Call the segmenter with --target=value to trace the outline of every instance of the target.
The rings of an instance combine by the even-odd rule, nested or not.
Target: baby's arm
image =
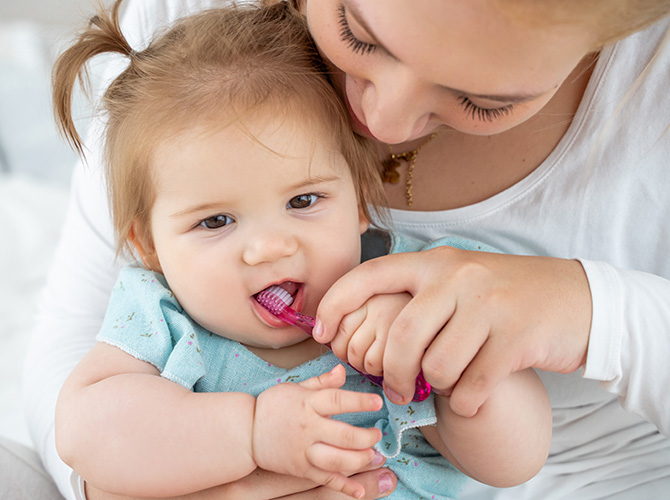
[[[59,397],[56,419],[56,437],[58,450],[64,460],[97,488],[114,493],[141,496],[170,496],[197,491],[245,477],[258,467],[308,478],[352,494],[362,490],[361,486],[336,471],[356,470],[374,458],[370,447],[380,438],[376,429],[360,429],[329,419],[330,415],[352,411],[373,411],[382,406],[378,396],[338,390],[344,380],[343,367],[301,384],[280,384],[264,392],[258,399],[243,393],[194,393],[161,377],[154,366],[136,359],[117,348],[102,343],[96,345],[76,368],[66,382]]]
[[[508,487],[523,483],[533,477],[545,463],[550,447],[552,423],[551,407],[545,388],[534,370],[527,369],[510,375],[499,384],[475,416],[468,418],[461,417],[451,410],[448,397],[437,395],[435,401],[438,418],[437,427],[423,427],[422,431],[427,440],[457,468],[468,475],[484,483],[499,487]]]

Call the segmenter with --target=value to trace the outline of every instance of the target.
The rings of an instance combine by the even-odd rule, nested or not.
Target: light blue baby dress
[[[175,298],[162,275],[139,267],[129,266],[122,270],[112,293],[107,313],[97,340],[117,347],[138,359],[148,362],[157,368],[163,377],[196,392],[243,392],[256,396],[273,385],[286,382],[299,382],[327,372],[341,362],[330,352],[292,369],[279,368],[259,358],[239,343],[214,334],[201,327],[187,315]],[[398,476],[398,487],[388,498],[395,500],[428,500],[456,498],[467,478],[428,444],[418,428],[436,424],[433,395],[423,402],[399,406],[389,401],[382,390],[347,365],[347,380],[343,389],[378,393],[384,398],[384,407],[377,412],[343,414],[333,417],[360,427],[378,427],[383,437],[376,447],[387,458],[386,465]],[[479,244],[457,238],[445,238],[429,245],[393,235],[391,239],[391,252],[417,251],[440,245],[449,245],[467,249],[492,250]]]

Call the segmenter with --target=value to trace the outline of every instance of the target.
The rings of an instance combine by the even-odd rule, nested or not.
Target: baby
[[[322,296],[335,281],[361,261],[361,237],[372,220],[369,206],[380,210],[375,218],[383,220],[383,197],[374,149],[352,133],[343,104],[330,85],[302,17],[285,3],[259,8],[220,8],[184,19],[136,53],[122,36],[118,21],[119,0],[109,12],[101,12],[77,41],[58,59],[54,72],[54,103],[60,128],[80,152],[83,146],[72,122],[69,99],[88,59],[103,52],[119,52],[129,57],[129,66],[110,86],[102,99],[107,117],[105,156],[113,218],[120,250],[132,252],[142,262],[121,271],[96,347],[78,364],[61,391],[57,408],[56,435],[59,454],[87,481],[101,489],[123,495],[162,496],[186,494],[240,479],[259,468],[308,479],[360,499],[364,487],[347,475],[384,458],[400,480],[393,499],[454,498],[467,476],[499,484],[521,482],[536,473],[548,453],[552,417],[543,387],[532,371],[511,376],[474,419],[462,419],[449,412],[439,396],[401,407],[385,399],[381,389],[350,368],[343,368],[334,355],[304,332],[281,322],[256,301],[259,292],[277,285],[293,297],[293,309],[313,315]],[[376,297],[367,306],[369,320],[380,332],[389,326],[374,320],[400,310],[408,300],[405,293]],[[425,246],[388,232],[388,251],[419,251]],[[501,482],[495,478],[502,462],[516,464],[518,473]],[[432,243],[483,249],[475,243],[449,238]]]

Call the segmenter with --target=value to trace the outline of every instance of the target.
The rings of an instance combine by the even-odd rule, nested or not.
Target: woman
[[[380,157],[388,159],[385,171],[396,229],[416,237],[430,240],[448,233],[476,239],[516,256],[437,250],[420,254],[389,256],[358,268],[334,286],[319,309],[323,342],[332,338],[341,319],[361,306],[370,295],[407,290],[415,297],[391,329],[383,363],[388,395],[405,402],[419,367],[439,391],[452,395],[451,408],[464,415],[473,415],[492,387],[510,372],[529,366],[539,368],[554,409],[554,437],[549,462],[536,478],[514,490],[489,491],[498,498],[596,498],[658,498],[670,484],[670,445],[661,433],[670,434],[670,403],[665,395],[670,375],[665,367],[670,351],[670,288],[666,230],[660,223],[670,215],[665,186],[670,177],[665,170],[670,152],[668,80],[668,1],[535,2],[523,0],[365,0],[305,0],[303,6],[314,38],[335,72],[335,78],[360,132],[380,140]],[[76,171],[72,207],[52,273],[28,366],[26,407],[35,441],[47,467],[65,492],[70,475],[53,452],[53,406],[62,381],[92,344],[120,263],[112,265],[113,241],[104,197],[93,154],[90,167]],[[212,0],[129,2],[125,32],[137,34],[136,46],[158,26],[187,12],[216,5]],[[325,491],[306,491],[307,484],[284,477],[272,483],[263,474],[217,490],[221,498],[250,497],[329,498]],[[361,474],[370,499],[385,495],[395,485],[385,469]],[[338,336],[339,354],[355,364],[366,362],[351,354],[349,336]]]

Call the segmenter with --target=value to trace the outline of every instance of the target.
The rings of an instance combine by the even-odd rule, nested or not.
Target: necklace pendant
[[[393,158],[389,158],[382,162],[383,169],[382,174],[382,181],[385,183],[398,184],[400,176],[396,169],[400,166],[400,162]]]

